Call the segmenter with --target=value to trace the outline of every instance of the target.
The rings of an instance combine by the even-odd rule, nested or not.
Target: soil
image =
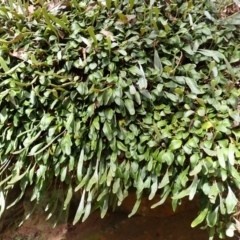
[[[73,226],[69,223],[60,223],[54,228],[52,228],[52,222],[45,220],[47,215],[40,212],[37,213],[24,222],[20,228],[12,227],[8,228],[0,238],[2,240],[193,240],[208,240],[208,235],[207,230],[201,229],[199,227],[193,228],[190,227],[191,222],[195,219],[198,213],[197,201],[186,201],[179,207],[177,212],[172,212],[171,207],[170,200],[165,203],[164,205],[154,209],[150,209],[150,207],[157,199],[150,201],[146,198],[144,198],[137,214],[130,218],[128,216],[135,200],[134,195],[130,195],[120,208],[115,212],[108,212],[105,217],[101,220],[99,211],[94,211],[84,223],[79,223]],[[238,239],[237,237],[230,239]]]
[[[77,224],[76,226],[71,226],[67,224],[61,224],[54,228],[51,227],[48,222],[45,221],[45,216],[38,216],[25,222],[21,227],[15,230],[12,229],[5,234],[2,239],[7,240],[59,240],[63,239],[70,240],[153,240],[157,239],[168,240],[186,240],[191,239],[200,240],[209,239],[206,231],[198,229],[192,229],[190,226],[192,220],[196,217],[196,213],[193,211],[183,212],[167,217],[149,217],[136,215],[131,218],[128,218],[126,213],[117,212],[115,213],[108,213],[104,219],[100,219],[100,215],[98,211],[95,211],[86,222]]]

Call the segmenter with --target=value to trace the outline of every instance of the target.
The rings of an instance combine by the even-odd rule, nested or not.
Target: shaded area
[[[183,212],[167,217],[158,217],[135,216],[131,218],[127,218],[127,214],[123,213],[109,213],[102,221],[99,217],[99,213],[95,212],[85,223],[79,224],[73,229],[66,234],[66,239],[77,240],[107,240],[111,239],[118,240],[152,240],[156,239],[169,240],[190,240],[194,239],[197,240],[201,240],[208,239],[208,235],[206,230],[201,230],[197,228],[192,229],[190,226],[191,222],[196,216],[196,211],[186,211],[188,212]]]
[[[84,223],[79,223],[73,226],[69,223],[60,222],[55,228],[51,228],[59,212],[58,210],[50,220],[46,221],[47,214],[44,210],[44,204],[38,206],[33,215],[27,220],[23,224],[20,228],[16,228],[20,220],[34,207],[34,203],[29,200],[30,195],[26,194],[24,200],[10,210],[6,211],[5,216],[0,222],[1,230],[0,240],[156,240],[203,240],[208,239],[208,235],[207,230],[202,230],[198,227],[194,228],[189,227],[198,214],[198,199],[196,198],[192,201],[184,200],[178,208],[176,212],[173,212],[171,206],[171,199],[167,199],[165,204],[151,210],[151,206],[159,200],[159,196],[149,201],[147,195],[143,196],[141,204],[136,215],[130,218],[128,216],[132,209],[135,202],[136,198],[134,193],[130,193],[119,208],[114,212],[109,211],[103,219],[100,218],[100,211],[94,211]],[[77,207],[77,196],[76,203],[72,205],[74,212]],[[230,239],[239,239],[236,237]],[[216,240],[219,238],[213,238]]]

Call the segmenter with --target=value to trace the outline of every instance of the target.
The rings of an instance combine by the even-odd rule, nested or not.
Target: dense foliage
[[[240,31],[239,27],[240,17],[237,13],[231,16],[224,16],[219,12],[224,8],[206,0],[174,0],[170,1],[144,0],[104,0],[98,1],[84,0],[54,1],[48,2],[39,0],[35,5],[31,2],[10,1],[0,8],[0,132],[1,185],[0,192],[1,213],[21,199],[29,185],[33,186],[31,201],[42,202],[49,188],[56,189],[50,201],[45,204],[50,217],[55,211],[59,198],[63,196],[62,213],[67,213],[74,191],[80,193],[80,202],[73,223],[85,220],[94,209],[99,208],[103,218],[109,206],[120,205],[132,186],[136,191],[137,200],[130,217],[137,211],[143,192],[147,192],[150,199],[159,194],[159,202],[152,207],[165,203],[166,198],[171,197],[173,209],[177,208],[183,198],[188,196],[191,201],[197,195],[200,199],[199,215],[192,223],[193,227],[201,223],[209,229],[210,239],[216,233],[221,237],[233,235],[234,227],[232,215],[237,212],[238,194],[240,187],[240,174],[238,170],[240,162],[239,126],[240,120],[238,105],[238,99],[240,92],[238,88],[240,55],[239,44]],[[12,203],[4,202],[8,193],[19,182],[22,194]],[[62,185],[67,185],[67,192],[62,192]]]

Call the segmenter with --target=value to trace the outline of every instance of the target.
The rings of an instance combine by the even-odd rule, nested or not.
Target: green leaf
[[[169,149],[173,151],[174,150],[179,149],[182,145],[182,140],[172,140],[169,146]]]
[[[100,130],[99,117],[100,116],[98,116],[94,118],[93,123],[92,123],[96,130]]]
[[[215,61],[219,63],[220,60],[218,59],[223,59],[225,58],[223,54],[217,51],[205,49],[200,49],[202,50],[197,51],[206,56],[212,57]]]
[[[228,223],[227,226],[226,232],[226,236],[230,238],[234,237],[236,229],[235,225],[233,224],[235,223]],[[236,225],[239,226],[240,222],[236,219],[235,218]],[[238,228],[237,230],[239,231]]]
[[[186,83],[190,89],[192,93],[197,94],[203,94],[204,92],[200,89],[195,80],[195,79],[187,77],[184,78]]]
[[[197,111],[198,115],[202,117],[204,117],[206,113],[206,111],[204,107],[200,107]]]
[[[69,185],[66,198],[63,205],[63,210],[66,210],[68,205],[69,205],[69,204],[71,200],[73,195],[73,191],[72,186],[70,183]]]
[[[198,183],[199,181],[197,175],[196,176],[195,174],[194,179],[190,187],[189,198],[189,200],[192,200],[194,197],[197,191]]]
[[[214,19],[208,11],[204,11],[204,14],[209,20],[214,21]]]
[[[206,108],[206,106],[204,100],[200,98],[196,98],[196,100],[200,106],[201,105],[205,110]]]
[[[228,152],[228,157],[229,163],[233,166],[235,162],[235,157],[234,157],[236,150],[236,148],[234,144],[230,143],[229,145]]]
[[[155,68],[157,68],[159,70],[160,74],[162,73],[163,69],[162,64],[160,58],[158,54],[158,52],[155,48],[154,53],[154,64]]]
[[[229,214],[231,214],[235,212],[235,207],[237,206],[238,200],[230,187],[228,185],[228,194],[225,200],[227,212]]]
[[[165,190],[165,193],[160,201],[156,203],[151,206],[151,209],[155,208],[160,205],[161,205],[165,202],[171,191],[169,188],[166,192]],[[165,188],[168,186],[167,184]]]
[[[122,142],[118,141],[117,142],[117,148],[125,152],[128,150],[127,148]]]
[[[50,116],[50,114],[44,114],[44,115],[41,120],[40,123],[40,127],[42,131],[45,131],[48,127],[54,118],[53,116]]]
[[[26,36],[31,35],[34,33],[32,32],[23,32],[25,33],[20,33],[16,35],[14,35],[16,36],[11,39],[13,40],[7,41],[3,39],[0,39],[0,44],[5,44],[7,45],[19,42],[21,40]],[[20,64],[16,65],[19,67]],[[11,69],[10,70],[11,72]]]
[[[89,181],[89,177],[91,172],[92,172],[92,165],[91,162],[87,169],[87,174],[86,172],[83,178],[79,184],[75,187],[75,192],[76,192],[81,189],[85,184],[86,186],[87,181]]]
[[[140,63],[139,64],[140,72],[141,74],[139,79],[137,83],[139,87],[140,91],[141,90],[147,89],[148,83],[147,79],[146,79],[144,71]]]
[[[118,49],[117,52],[118,52],[124,56],[127,56],[127,52],[126,51],[122,49]]]
[[[82,149],[80,153],[80,155],[77,166],[77,178],[79,182],[82,180],[82,170],[84,158],[84,149]]]
[[[0,55],[0,64],[5,73],[9,71],[9,69],[6,63],[2,57]]]
[[[73,130],[74,115],[74,113],[71,113],[68,118],[66,124],[66,129],[69,131],[67,132],[72,132]]]
[[[212,227],[216,225],[218,217],[218,213],[219,207],[218,205],[214,210],[213,212],[208,212],[207,218],[206,218],[208,225],[208,226]]]
[[[137,196],[141,194],[144,188],[144,183],[141,175],[139,174],[137,178],[136,188],[137,188],[136,194]]]
[[[183,47],[183,50],[189,54],[190,55],[194,55],[194,53],[190,45],[185,45],[187,46]]]
[[[119,188],[120,188],[120,178],[117,178],[114,183],[113,186],[112,190],[113,194],[116,194],[117,193]]]
[[[108,49],[109,54],[111,57],[111,54],[112,42],[110,37],[108,37],[106,38]]]
[[[134,67],[129,68],[129,70],[133,75],[137,75],[142,76],[142,72],[141,71],[137,66],[132,66]]]
[[[29,154],[30,155],[36,155],[36,153],[44,144],[44,142],[40,143],[34,146],[31,150]]]
[[[164,93],[168,99],[169,98],[171,101],[175,102],[178,102],[178,98],[179,100],[178,96],[169,92],[164,91]]]
[[[104,93],[103,98],[104,105],[108,105],[109,102],[113,94],[113,92],[111,88],[107,89]]]
[[[8,181],[12,176],[12,174],[8,176],[1,181],[0,182],[0,187]]]
[[[107,198],[106,196],[103,202],[103,204],[104,205],[100,206],[101,214],[101,218],[104,218],[105,214],[106,215],[108,208],[108,197],[109,199],[108,195]]]
[[[220,210],[221,214],[225,215],[226,213],[226,209],[223,198],[222,197],[220,193],[219,195],[220,203],[219,207],[220,205]]]
[[[220,190],[216,181],[215,180],[210,189],[209,198],[210,203],[213,203],[213,205],[216,201],[217,197],[220,192]]]
[[[189,195],[189,200],[192,200],[196,192],[199,180],[198,179],[197,174],[196,176],[195,174],[194,179],[192,183],[188,188],[184,190],[172,197],[174,199],[182,199],[184,197]]]
[[[31,152],[27,155],[31,156],[35,156],[40,153],[42,152],[46,149],[59,137],[64,133],[64,131],[58,135],[54,138],[46,145],[41,149],[36,152],[34,151],[35,152]]]
[[[64,153],[67,155],[71,155],[71,151],[72,143],[71,138],[69,134],[66,134],[62,139],[60,145],[63,152]]]
[[[240,175],[239,171],[238,171],[233,167],[235,166],[229,165],[229,171],[232,176],[239,182],[240,182]]]
[[[128,215],[129,218],[134,215],[137,211],[139,207],[141,202],[141,198],[138,198],[135,203],[131,213]]]
[[[201,147],[204,151],[205,153],[212,157],[215,156],[217,156],[217,151],[208,149],[208,148]]]
[[[99,201],[108,193],[108,189],[106,187],[100,194],[97,199],[97,201]]]
[[[235,81],[235,74],[233,68],[229,62],[226,58],[225,56],[224,59],[224,60],[226,64],[228,70],[231,76],[232,81]]]
[[[83,189],[83,194],[82,192],[81,200],[78,207],[76,214],[73,221],[73,225],[74,225],[79,221],[81,217],[84,212],[84,207],[85,195],[86,191],[87,190]]]
[[[158,187],[158,183],[157,178],[153,178],[153,182],[151,186],[151,192],[149,196],[149,200],[152,200],[154,197],[157,191]]]
[[[107,9],[109,10],[111,7],[112,0],[106,0]]]
[[[130,99],[125,99],[125,101],[124,102],[126,107],[130,114],[130,115],[134,115],[135,113],[134,102]]]
[[[59,41],[59,36],[56,29],[51,23],[48,13],[45,6],[43,7],[42,8],[42,12],[46,22],[48,26],[54,33],[58,39]]]
[[[120,12],[118,12],[118,16],[120,19],[124,24],[128,22],[127,17],[123,14]]]
[[[57,18],[53,15],[52,14],[48,14],[48,15],[52,20],[53,21],[58,24],[64,29],[69,32],[69,28],[66,26],[64,22]]]
[[[94,62],[93,62],[89,64],[89,68],[92,70],[93,70],[97,68],[97,64]]]
[[[4,194],[4,190],[3,192],[2,188],[0,188],[0,209],[1,207],[0,212],[0,216],[1,218],[3,214],[5,209],[6,204]]]
[[[112,132],[113,131],[111,127],[111,124],[110,123],[106,121],[103,126],[103,132],[107,138],[109,142],[110,141],[111,141],[113,137]]]
[[[10,185],[12,185],[19,181],[28,173],[30,166],[29,164],[29,166],[25,171],[24,173],[23,171],[23,173],[19,175],[20,174],[17,174],[14,176],[13,177],[7,184]]]
[[[158,189],[160,189],[164,187],[170,182],[169,179],[169,175],[168,168],[167,170],[158,187]]]
[[[7,119],[8,117],[6,106],[1,110],[0,115],[0,124],[2,124],[3,125]]]
[[[67,172],[67,168],[68,170],[67,166],[65,166],[61,169],[61,173],[60,178],[61,182],[64,182],[66,178]]]
[[[200,171],[201,173],[202,168],[202,164],[203,166],[202,162],[199,162],[189,174],[190,176],[194,176],[198,174]]]
[[[162,160],[168,164],[168,166],[170,166],[174,160],[174,154],[170,151],[165,152],[162,156]]]
[[[91,26],[87,28],[89,34],[93,40],[96,45],[97,45],[97,39],[94,32],[94,28]]]
[[[197,218],[195,218],[193,222],[192,221],[191,226],[192,228],[197,226],[198,225],[203,222],[206,217],[208,213],[208,207],[207,207],[202,211],[201,211]]]
[[[222,149],[218,148],[217,150],[217,154],[218,160],[219,163],[222,168],[226,168],[226,163],[224,153],[224,149],[220,148]]]
[[[84,214],[82,221],[83,222],[87,219],[91,212],[92,202],[93,194],[92,190],[91,192],[88,192],[87,205],[86,203]]]
[[[96,170],[98,170],[98,166],[97,165],[95,171],[93,175],[89,181],[86,188],[86,191],[90,191],[90,189],[91,189],[93,185],[98,183],[98,178],[99,180],[98,175],[98,174]]]

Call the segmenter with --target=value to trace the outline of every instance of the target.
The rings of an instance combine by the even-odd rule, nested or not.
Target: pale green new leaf
[[[156,176],[154,179],[153,177],[153,182],[151,186],[151,192],[148,199],[151,200],[153,199],[157,191],[158,187],[158,181]]]
[[[80,155],[77,166],[77,178],[79,182],[82,180],[82,170],[84,158],[84,149],[82,149],[80,153]]]
[[[72,142],[71,138],[69,134],[66,134],[62,139],[60,145],[62,150],[66,155],[70,155],[72,150],[71,148],[72,146]]]
[[[231,143],[229,144],[228,153],[228,157],[229,163],[233,166],[235,162],[235,157],[234,157],[236,149],[235,145]]]
[[[141,198],[138,198],[135,203],[133,207],[132,211],[128,216],[129,218],[134,215],[137,211],[141,203]]]
[[[69,185],[66,198],[65,199],[63,206],[63,210],[66,210],[72,198],[73,194],[73,189],[71,184],[69,184]]]
[[[79,221],[81,217],[84,212],[84,207],[85,195],[86,191],[84,188],[83,191],[79,205],[75,216],[73,221],[73,225],[74,225]]]
[[[169,175],[168,168],[167,170],[158,187],[158,189],[160,189],[164,187],[168,184],[169,184],[170,180],[169,182]]]
[[[3,192],[2,188],[0,188],[0,216],[1,218],[3,214],[5,209],[6,205],[4,194],[4,190]]]
[[[87,219],[91,212],[92,204],[92,200],[94,192],[94,190],[90,192],[88,192],[88,194],[87,203],[85,207],[84,215],[82,221],[83,222]]]
[[[228,214],[232,214],[233,213],[236,206],[238,202],[238,200],[231,188],[228,185],[228,194],[225,200],[227,212]]]

